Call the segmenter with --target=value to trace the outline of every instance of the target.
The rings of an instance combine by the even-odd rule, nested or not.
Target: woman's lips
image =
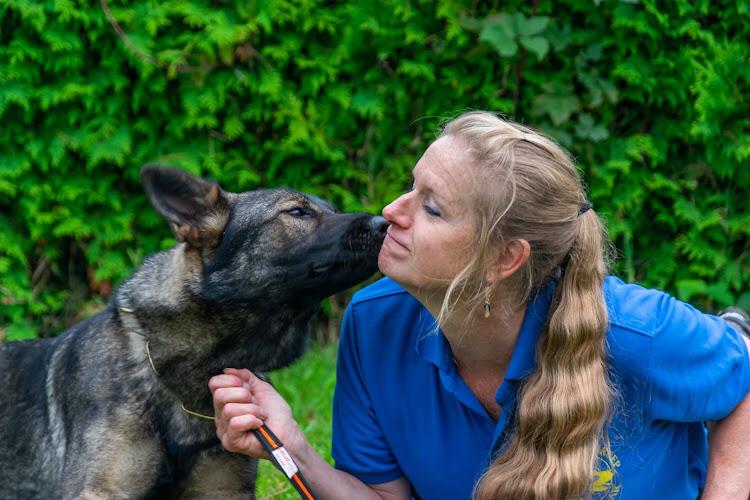
[[[391,241],[403,249],[407,251],[409,251],[408,247],[402,243],[397,239],[393,237],[390,231],[388,231],[386,235],[386,242],[390,240]]]

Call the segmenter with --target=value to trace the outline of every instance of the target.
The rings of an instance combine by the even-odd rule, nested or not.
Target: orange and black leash
[[[272,461],[286,476],[291,484],[298,492],[303,499],[308,500],[317,500],[307,482],[299,470],[299,468],[276,435],[270,429],[265,423],[259,429],[253,429],[253,433],[268,453]],[[181,403],[181,409],[187,413],[194,416],[209,420],[216,420],[213,416],[206,415],[189,410]]]
[[[298,492],[303,499],[310,500],[315,500],[315,496],[312,493],[311,489],[299,470],[298,466],[294,461],[281,442],[265,423],[259,428],[252,431],[269,454],[275,465],[284,472],[290,482]]]

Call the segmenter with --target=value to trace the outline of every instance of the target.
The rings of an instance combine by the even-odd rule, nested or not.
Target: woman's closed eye
[[[424,211],[429,215],[433,217],[439,217],[441,216],[440,212],[429,205],[425,204],[423,207]]]

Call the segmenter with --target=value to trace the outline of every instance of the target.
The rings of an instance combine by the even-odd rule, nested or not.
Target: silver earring
[[[484,308],[484,318],[486,319],[490,317],[491,305],[490,303],[491,289],[489,286],[486,286],[484,290],[485,297]]]

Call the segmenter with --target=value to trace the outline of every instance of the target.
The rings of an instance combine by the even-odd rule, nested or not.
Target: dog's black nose
[[[385,236],[387,230],[389,225],[386,219],[381,216],[374,216],[370,221],[370,228],[374,231],[372,232],[378,233]]]

